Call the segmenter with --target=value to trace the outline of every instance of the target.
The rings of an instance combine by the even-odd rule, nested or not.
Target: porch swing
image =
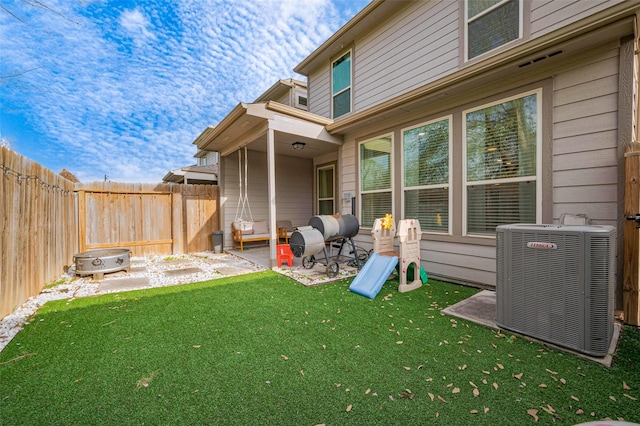
[[[248,197],[248,159],[247,148],[245,145],[244,150],[244,193],[243,190],[242,159],[242,150],[238,149],[238,161],[239,183],[239,197],[236,211],[235,222],[239,225],[239,229],[244,233],[248,233],[253,230],[253,226],[254,222]]]
[[[239,190],[239,197],[236,211],[236,215],[231,227],[233,240],[233,248],[239,247],[243,252],[245,242],[254,242],[263,241],[268,243],[270,239],[267,222],[265,220],[255,221],[252,215],[248,193],[248,157],[247,148],[245,145],[244,150],[244,179],[242,172],[243,167],[242,162],[242,150],[238,150]]]

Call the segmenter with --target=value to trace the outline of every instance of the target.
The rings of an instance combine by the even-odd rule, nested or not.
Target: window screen
[[[366,142],[360,144],[360,178],[361,212],[361,224],[364,226],[372,226],[375,218],[384,217],[385,214],[392,213],[392,141],[391,136],[387,136]]]
[[[517,0],[498,1],[494,0],[467,0],[467,34],[468,60],[501,46],[520,37],[520,2]]]

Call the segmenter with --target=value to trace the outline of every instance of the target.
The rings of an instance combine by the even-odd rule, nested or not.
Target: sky
[[[135,1],[81,0],[0,0],[0,143],[56,172],[66,169],[83,182],[101,181],[158,183],[169,170],[194,164],[196,149],[192,142],[208,126],[218,124],[239,102],[252,102],[280,79],[294,78],[306,81],[305,77],[294,73],[293,68],[368,4],[369,0],[157,0]]]

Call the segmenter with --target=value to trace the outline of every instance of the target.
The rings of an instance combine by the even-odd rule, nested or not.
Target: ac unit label
[[[554,250],[557,249],[557,245],[555,243],[537,242],[528,242],[527,245],[528,248],[541,249],[550,249]]]

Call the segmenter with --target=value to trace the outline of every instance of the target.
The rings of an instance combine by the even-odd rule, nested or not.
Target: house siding
[[[330,94],[330,72],[329,63],[327,65],[314,74],[309,76],[308,95],[308,104],[309,112],[325,117],[330,117],[331,112],[330,109],[331,105]]]
[[[293,226],[306,225],[312,215],[313,197],[313,164],[311,160],[282,156],[277,156],[275,165],[276,171],[276,184],[277,220],[291,219]],[[254,220],[268,220],[268,177],[266,153],[262,152],[249,150],[248,179],[248,198],[251,214]],[[239,215],[238,205],[240,190],[238,155],[234,154],[224,157],[221,166],[224,170],[225,179],[224,192],[221,196],[222,217],[221,222],[224,226],[225,247],[230,248],[232,244],[231,229],[231,222],[235,220],[237,212]],[[242,172],[244,176],[244,154],[243,156]],[[242,218],[247,219],[249,215],[245,214]]]
[[[584,1],[576,0],[572,1],[564,0],[563,1],[551,0],[542,1],[538,0],[533,0],[531,3],[531,38],[538,37],[605,9],[625,0],[589,0],[587,9]]]
[[[574,68],[558,74],[554,79],[553,134],[553,217],[556,222],[563,213],[579,213],[588,215],[593,223],[616,226],[619,210],[617,166],[619,161],[617,123],[618,113],[619,49],[612,49],[593,56],[590,61]]]
[[[373,33],[357,42],[354,57],[354,112],[360,111],[435,80],[456,70],[458,65],[458,2],[446,1],[416,2],[382,25]]]

